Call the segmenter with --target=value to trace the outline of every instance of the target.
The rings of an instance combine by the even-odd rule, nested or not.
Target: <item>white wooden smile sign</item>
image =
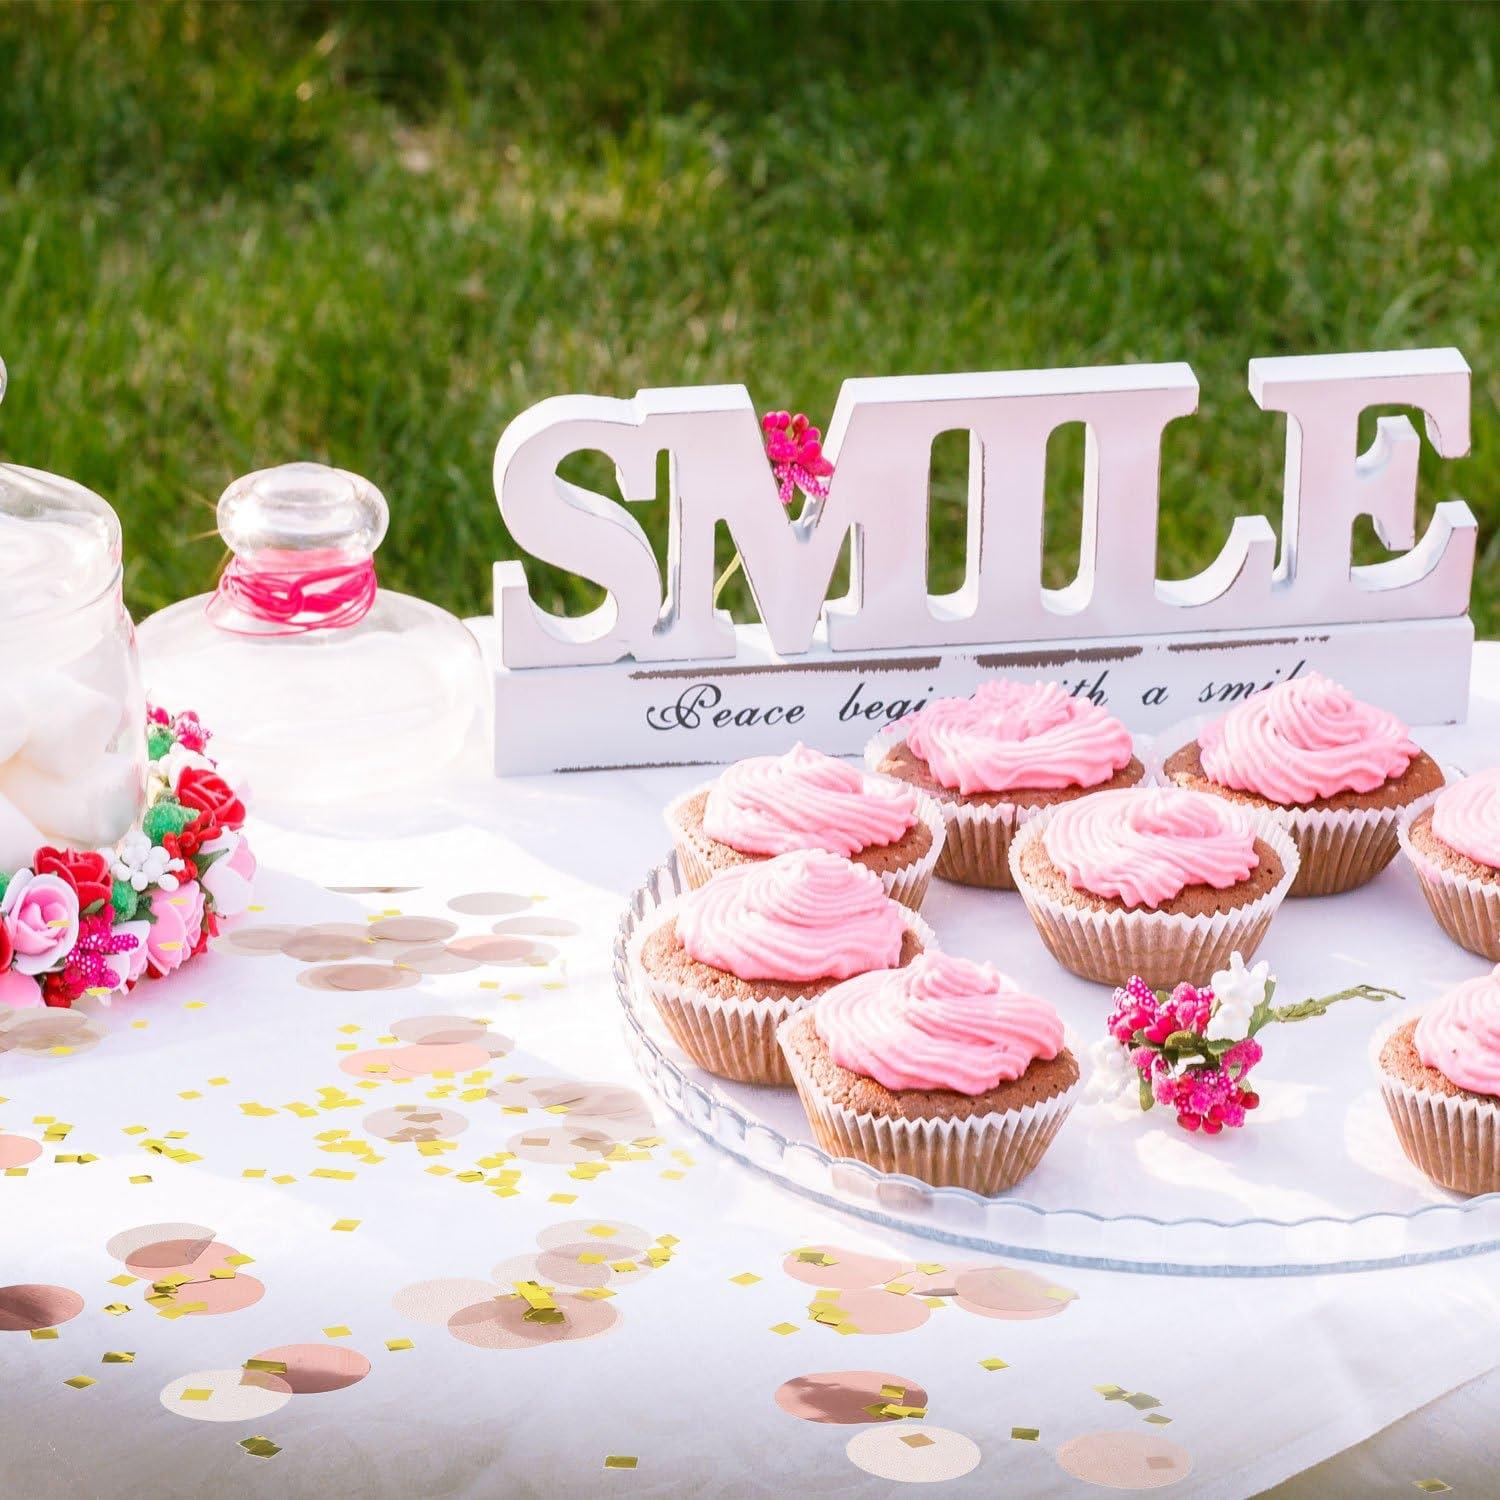
[[[493,476],[501,512],[516,543],[536,558],[594,581],[609,593],[604,605],[580,619],[550,615],[533,603],[520,560],[495,566],[496,771],[510,773],[605,766],[716,761],[786,748],[796,737],[834,753],[855,753],[877,727],[935,695],[966,692],[990,673],[1061,680],[1147,731],[1318,668],[1420,724],[1464,717],[1473,631],[1468,615],[1477,522],[1464,501],[1441,502],[1420,541],[1415,535],[1418,434],[1406,415],[1380,416],[1371,448],[1358,452],[1358,420],[1366,408],[1400,406],[1422,412],[1429,441],[1447,459],[1469,451],[1469,367],[1455,348],[1251,360],[1249,390],[1260,408],[1288,415],[1281,543],[1263,515],[1237,517],[1215,563],[1191,579],[1157,577],[1158,486],[1164,429],[1197,408],[1198,382],[1186,363],[861,379],[843,384],[823,450],[835,466],[827,497],[792,515],[780,502],[754,407],[743,385],[647,390],[630,400],[574,395],[545,400],[512,421],[497,446]],[[956,593],[931,595],[927,585],[929,471],[934,438],[955,428],[971,435],[965,580]],[[1045,467],[1049,434],[1070,421],[1087,424],[1082,541],[1077,578],[1060,591],[1042,587]],[[670,454],[670,538],[665,578],[648,539],[624,505],[561,480],[558,464],[582,449],[609,455],[626,502],[654,499],[658,453]],[[737,626],[713,604],[715,527],[722,522],[739,550],[762,624]],[[1367,514],[1393,559],[1354,567],[1352,529]],[[825,598],[841,547],[852,532],[849,592]]]

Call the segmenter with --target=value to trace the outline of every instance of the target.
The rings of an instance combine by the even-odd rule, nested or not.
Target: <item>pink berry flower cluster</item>
[[[798,488],[815,499],[826,499],[828,492],[827,479],[833,474],[833,464],[823,455],[820,430],[802,413],[792,414],[785,411],[770,411],[761,419],[766,448],[778,485],[779,498],[784,505],[790,505]]]
[[[1114,991],[1101,1064],[1109,1078],[1117,1067],[1134,1080],[1142,1110],[1158,1105],[1172,1110],[1181,1129],[1210,1136],[1245,1125],[1248,1112],[1260,1105],[1260,1095],[1247,1084],[1248,1076],[1265,1054],[1255,1034],[1268,1024],[1296,1022],[1326,1013],[1332,1004],[1347,998],[1379,1000],[1401,997],[1394,991],[1360,984],[1332,995],[1281,1007],[1271,1005],[1275,984],[1264,964],[1248,971],[1237,955],[1230,969],[1213,977],[1229,987],[1235,998],[1228,1004],[1210,988],[1180,982],[1172,991],[1154,990],[1138,976]],[[1115,1063],[1123,1051],[1128,1061]]]

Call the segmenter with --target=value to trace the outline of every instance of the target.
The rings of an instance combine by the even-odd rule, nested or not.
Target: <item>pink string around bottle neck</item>
[[[351,561],[346,553],[330,548],[305,551],[266,549],[252,558],[236,556],[229,561],[207,606],[210,617],[219,627],[244,634],[295,635],[317,630],[347,628],[360,622],[374,605],[377,592],[376,570],[370,556]]]

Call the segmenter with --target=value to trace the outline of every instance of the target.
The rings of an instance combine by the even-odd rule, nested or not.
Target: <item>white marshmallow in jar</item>
[[[105,500],[70,479],[18,465],[0,464],[0,635],[6,643],[6,671],[0,675],[0,872],[27,866],[39,846],[107,850],[129,830],[143,807],[146,770],[145,703],[132,623],[122,598],[122,528]],[[5,391],[6,371],[0,362],[0,399]]]

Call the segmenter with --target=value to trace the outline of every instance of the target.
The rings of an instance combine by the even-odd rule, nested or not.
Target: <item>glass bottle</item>
[[[251,473],[232,482],[217,504],[218,529],[232,556],[216,592],[182,601],[151,616],[139,627],[144,671],[154,701],[193,708],[214,736],[214,749],[257,797],[320,802],[388,789],[422,778],[446,764],[462,749],[483,697],[478,643],[453,615],[424,601],[376,587],[373,555],[388,529],[388,504],[373,483],[345,470],[300,461]]]

